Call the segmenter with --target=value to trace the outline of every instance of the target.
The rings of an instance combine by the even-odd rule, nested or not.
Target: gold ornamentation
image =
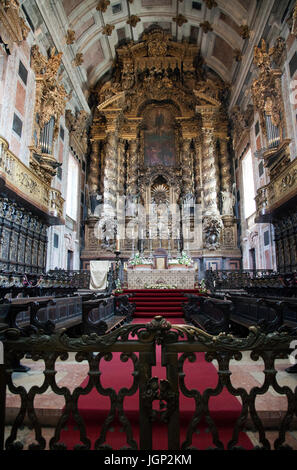
[[[126,23],[132,26],[132,27],[136,27],[137,23],[142,20],[141,19],[141,18],[135,15],[131,15],[129,19],[128,19]]]
[[[27,38],[30,28],[26,24],[24,19],[20,15],[20,4],[18,0],[0,0],[0,21],[1,37],[3,42],[7,45],[11,51],[14,43],[20,44],[24,40]]]
[[[75,67],[78,67],[82,65],[83,63],[83,53],[77,53],[72,63]]]
[[[55,119],[55,126],[54,137],[56,137],[58,133],[60,116],[64,114],[66,102],[70,97],[67,93],[63,85],[60,85],[61,77],[57,76],[62,57],[62,52],[56,54],[55,48],[52,49],[48,60],[45,59],[40,52],[38,46],[34,45],[32,48],[31,65],[36,75],[36,94],[35,111],[39,116],[39,126],[41,130],[53,115]]]
[[[257,65],[259,78],[254,80],[252,86],[252,95],[254,104],[260,115],[260,124],[264,135],[267,135],[265,116],[265,113],[270,116],[272,124],[277,127],[280,125],[281,120],[284,121],[284,107],[282,98],[281,83],[281,78],[282,72],[278,69],[272,69],[272,57],[275,52],[274,47],[268,50],[264,39],[262,38],[261,47],[254,46],[254,63]],[[282,126],[280,126],[280,134],[282,131]]]
[[[208,21],[203,21],[205,22],[200,23],[200,26],[204,33],[207,33],[213,31],[213,29],[211,25]]]
[[[87,150],[87,129],[89,114],[83,110],[77,111],[74,116],[70,110],[66,110],[65,115],[65,120],[66,126],[69,132],[69,136],[70,140],[69,145],[75,150],[76,154],[82,157],[86,154]]]
[[[66,37],[65,35],[66,43],[67,45],[71,45],[72,44],[75,42],[75,31],[68,29],[67,32]]]
[[[184,15],[180,14],[178,16],[173,18],[173,21],[176,22],[179,27],[180,27],[184,24],[188,22],[187,18]]]
[[[232,131],[233,143],[235,148],[237,147],[248,130],[248,127],[245,115],[244,114],[239,107],[237,105],[232,108],[231,113],[232,127]]]
[[[211,9],[217,7],[217,2],[214,0],[204,0],[205,3],[208,9]]]
[[[96,8],[97,11],[101,11],[102,13],[106,12],[107,8],[110,4],[110,0],[100,0]]]
[[[266,215],[270,213],[277,207],[281,205],[282,201],[290,199],[297,194],[297,159],[290,161],[289,148],[288,149],[289,141],[283,146],[283,150],[276,164],[269,171],[270,181],[267,185],[260,188],[257,192],[256,203],[258,215],[262,215],[264,207]]]
[[[275,42],[274,46],[271,49],[271,55],[274,62],[279,68],[283,63],[285,59],[286,53],[286,44],[284,38],[280,37],[278,37]]]
[[[221,219],[218,207],[218,179],[226,189],[231,190],[232,181],[227,144],[227,118],[222,113],[222,98],[226,85],[218,77],[203,68],[197,45],[174,41],[171,34],[156,26],[142,33],[141,40],[136,43],[131,42],[117,48],[117,64],[116,71],[109,80],[98,85],[95,90],[98,101],[90,133],[92,143],[91,164],[89,187],[93,195],[99,192],[111,207],[115,207],[117,194],[129,196],[131,201],[140,200],[144,205],[153,198],[162,201],[176,202],[187,196],[200,197],[204,217],[209,216],[213,222],[210,229],[217,229],[217,218]],[[167,106],[172,118],[172,138],[176,152],[175,167],[166,167],[160,164],[150,167],[145,157],[147,124],[151,107]],[[97,255],[104,252],[102,246],[90,247],[87,235],[85,256],[89,258],[89,253],[96,250]],[[131,241],[126,241],[122,247],[127,256],[131,253],[132,247]],[[229,249],[235,250],[235,246],[230,243],[232,232],[225,235]],[[195,159],[193,144],[199,135],[198,152]],[[217,236],[207,249],[216,249],[218,241]],[[205,249],[201,235],[199,250]],[[217,144],[218,139],[222,145],[218,155]],[[209,235],[210,242],[218,232]],[[221,163],[219,169],[216,163],[219,158]],[[193,177],[193,166],[198,177]],[[230,221],[230,230],[235,226]],[[152,243],[152,249],[157,248]]]
[[[250,37],[250,30],[248,25],[244,25],[244,24],[240,26],[240,31],[239,33],[241,37],[245,40],[245,39],[249,39]]]
[[[240,62],[242,59],[242,53],[240,49],[235,49],[233,52],[233,56],[235,61],[238,62]]]
[[[115,26],[110,24],[106,24],[103,29],[102,32],[104,35],[109,36],[111,35],[113,30],[114,30]]]
[[[7,141],[0,136],[0,174],[2,175],[2,179],[11,186],[15,188],[15,192],[19,194],[21,193],[23,198],[31,202],[44,212],[50,215],[61,218],[63,217],[63,208],[64,200],[61,195],[60,191],[52,188],[36,175],[35,172],[22,163],[9,149]]]
[[[35,73],[36,86],[35,101],[35,115],[38,115],[38,122],[35,121],[35,129],[38,139],[37,147],[31,148],[31,159],[30,164],[35,171],[49,183],[51,179],[56,173],[56,163],[54,158],[50,155],[42,154],[39,144],[40,133],[53,116],[54,119],[53,141],[56,139],[59,131],[59,122],[60,118],[64,113],[66,102],[70,97],[61,83],[61,76],[58,76],[58,72],[61,62],[62,56],[61,52],[56,54],[55,47],[51,50],[49,59],[47,61],[39,50],[38,46],[34,45],[31,50],[31,66]],[[36,160],[34,156],[36,154],[40,155],[41,159]]]

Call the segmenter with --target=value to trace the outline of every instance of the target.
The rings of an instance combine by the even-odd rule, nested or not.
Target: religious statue
[[[222,204],[222,215],[233,215],[233,209],[235,202],[235,198],[234,194],[229,191],[225,190],[223,190],[222,192],[221,190]]]

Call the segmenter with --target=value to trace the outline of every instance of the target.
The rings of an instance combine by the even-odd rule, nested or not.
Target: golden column
[[[228,141],[229,139],[227,135],[221,135],[223,136],[219,136],[220,150],[221,175],[222,181],[223,190],[228,191],[232,191],[232,184],[231,169],[230,162],[228,154]]]
[[[117,181],[118,152],[117,148],[118,140],[118,125],[117,123],[118,113],[105,113],[107,122],[106,127],[105,155],[104,182],[104,202],[105,208],[109,212],[115,212],[116,206]]]
[[[90,158],[90,169],[88,177],[89,188],[90,194],[97,194],[99,191],[99,184],[100,164],[99,166],[100,157],[99,153],[100,141],[98,140],[93,140],[92,143],[92,150]]]
[[[183,191],[183,195],[185,196],[189,195],[193,196],[193,159],[193,155],[191,149],[191,138],[184,138],[182,146],[182,169]]]
[[[199,137],[194,140],[195,153],[194,166],[193,164],[194,170],[194,178],[195,178],[194,182],[195,186],[196,200],[197,204],[201,204],[202,181],[202,139]]]
[[[202,164],[203,185],[204,199],[204,215],[218,215],[217,196],[217,172],[215,155],[214,128],[205,127],[202,129],[203,135],[203,154],[204,156]]]

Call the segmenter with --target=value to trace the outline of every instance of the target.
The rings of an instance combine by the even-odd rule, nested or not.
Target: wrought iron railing
[[[287,410],[278,425],[278,435],[273,444],[274,449],[286,448],[286,434],[292,424],[297,412],[297,389],[279,385],[276,375],[275,359],[288,357],[297,338],[296,330],[278,331],[267,335],[258,327],[251,328],[247,338],[239,338],[224,334],[214,337],[190,325],[172,325],[162,317],[155,317],[149,324],[127,324],[107,335],[99,336],[95,334],[72,338],[64,332],[55,333],[50,336],[38,331],[26,337],[21,330],[3,328],[1,333],[4,346],[5,365],[0,366],[0,423],[0,448],[14,450],[18,449],[41,450],[47,448],[51,450],[66,449],[63,443],[64,429],[71,415],[79,432],[74,449],[107,449],[111,444],[107,433],[117,420],[122,425],[122,436],[125,436],[126,448],[151,450],[153,446],[153,428],[155,420],[160,419],[167,434],[168,450],[188,450],[193,448],[194,438],[199,441],[197,426],[204,420],[211,436],[213,449],[236,449],[240,447],[239,435],[244,431],[249,419],[258,435],[259,448],[272,449],[264,425],[257,410],[257,398],[267,392],[270,387],[278,394],[287,399]],[[219,423],[213,419],[210,404],[211,399],[226,391],[241,401],[241,407],[232,427],[231,437],[225,446],[221,439]],[[261,386],[252,387],[249,391],[240,386],[236,388],[231,379],[230,360],[241,361],[243,351],[249,351],[252,360],[263,359],[264,380]],[[48,443],[45,438],[42,424],[34,406],[36,398],[50,390],[65,400],[52,437]],[[16,386],[13,381],[11,363],[16,356],[20,359],[29,352],[33,360],[44,364],[44,379],[41,386],[32,386],[28,391],[24,386]],[[88,378],[85,385],[79,385],[71,391],[67,386],[59,386],[56,379],[58,360],[67,361],[70,353],[74,353],[77,362],[85,361],[88,366]],[[87,423],[79,406],[79,399],[95,391],[98,396],[97,404],[107,396],[110,405],[105,416],[96,422],[96,434],[93,448]],[[104,360],[110,361],[119,353],[122,366],[127,362],[132,366],[129,375],[131,382],[129,387],[122,387],[118,391],[105,385],[102,364]],[[205,360],[209,362],[216,360],[218,365],[215,386],[209,386],[203,391],[189,387],[186,364],[191,363],[193,377],[204,373],[196,360],[196,353],[205,353]],[[4,443],[5,400],[5,389],[6,383],[11,394],[20,398],[20,408]],[[125,406],[127,397],[136,396],[138,403],[137,424],[139,428],[139,441],[129,413]],[[26,417],[34,434],[33,442],[24,448],[17,437]],[[151,369],[156,363],[156,352],[161,350],[162,365],[166,371],[166,378],[154,377]],[[192,398],[193,409],[182,421],[179,405],[181,398]]]

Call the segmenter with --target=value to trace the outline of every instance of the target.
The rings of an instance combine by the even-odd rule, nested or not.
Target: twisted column
[[[185,139],[183,140],[182,151],[182,172],[183,188],[183,192],[184,196],[187,196],[188,194],[193,195],[193,157],[190,146],[191,144],[191,139]]]
[[[196,139],[194,144],[195,146],[195,150],[194,171],[194,176],[195,178],[194,183],[194,187],[198,205],[199,204],[201,204],[201,200],[202,178],[202,173],[201,169],[202,157],[202,143],[200,139]]]
[[[90,194],[94,194],[98,193],[99,187],[99,176],[100,172],[99,163],[99,149],[100,141],[94,140],[92,143],[92,151],[90,161],[90,168],[88,182],[89,184]]]
[[[117,136],[115,132],[109,132],[106,139],[105,156],[104,182],[104,204],[109,206],[114,209],[116,208],[116,198],[117,176]]]
[[[119,195],[121,196],[124,194],[125,174],[125,147],[126,141],[123,139],[119,139],[118,144],[118,163],[117,168],[118,182],[117,187]]]
[[[209,128],[203,128],[203,154],[204,156],[202,166],[203,181],[204,199],[204,215],[218,215],[217,198],[217,182],[215,152],[215,147],[213,133],[213,129]]]
[[[228,153],[228,137],[224,137],[226,138],[220,138],[220,153],[221,171],[221,175],[223,184],[223,189],[226,191],[231,191],[232,189],[231,185],[232,187],[231,168]]]
[[[137,149],[138,151],[138,142],[136,138],[129,141],[128,159],[127,164],[127,195],[134,196],[138,193],[138,154]]]

